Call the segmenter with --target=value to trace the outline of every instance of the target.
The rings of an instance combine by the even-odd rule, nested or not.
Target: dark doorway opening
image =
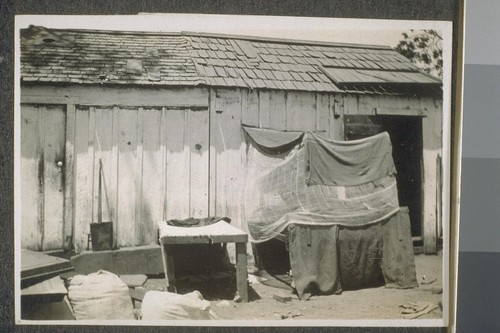
[[[388,132],[393,146],[393,157],[397,172],[397,177],[398,195],[400,206],[407,206],[409,210],[411,225],[411,233],[413,237],[417,237],[422,236],[422,174],[423,170],[422,163],[422,121],[421,117],[411,116],[378,116],[356,115],[345,115],[345,140],[353,140],[362,138],[380,133],[384,131]]]

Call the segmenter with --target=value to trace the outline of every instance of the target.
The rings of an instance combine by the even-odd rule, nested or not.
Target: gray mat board
[[[463,134],[463,158],[500,158],[500,66],[484,65],[465,65],[464,93]]]
[[[462,184],[461,199],[460,240],[459,247],[461,251],[496,252],[500,252],[500,202],[498,194],[500,190],[500,159],[463,158],[462,161]]]
[[[466,10],[465,41],[466,41],[465,60],[465,64],[500,64],[500,43],[497,42],[500,40],[500,21],[497,19],[500,12],[500,2],[497,0],[471,0],[467,1]]]
[[[458,287],[457,333],[464,333],[475,332],[484,333],[500,333],[500,253],[468,252],[459,252]]]

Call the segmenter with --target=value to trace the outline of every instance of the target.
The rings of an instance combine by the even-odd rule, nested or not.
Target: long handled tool
[[[103,158],[99,157],[99,164],[98,187],[98,198],[97,223],[91,223],[92,244],[93,250],[97,251],[102,250],[110,250],[114,247],[113,236],[113,222],[103,222],[102,213],[102,203],[103,199],[102,195],[103,183],[103,166],[102,159]],[[102,151],[98,134],[96,130],[95,135],[99,151],[102,155]]]
[[[99,158],[99,171],[98,190],[98,206],[97,221],[98,223],[102,223],[102,160],[103,159]]]

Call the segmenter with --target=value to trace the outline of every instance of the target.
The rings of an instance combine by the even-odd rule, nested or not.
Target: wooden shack
[[[21,168],[22,196],[21,247],[34,250],[75,249],[78,253],[87,247],[90,222],[97,222],[97,210],[101,204],[103,221],[113,221],[115,246],[126,247],[157,243],[156,221],[177,218],[212,216],[230,216],[235,226],[244,226],[242,200],[245,179],[246,141],[242,125],[286,131],[317,131],[335,140],[349,140],[388,131],[391,137],[398,176],[400,206],[410,206],[413,239],[423,241],[425,253],[435,253],[441,232],[442,117],[441,80],[421,72],[407,59],[388,47],[196,33],[151,33],[81,30],[56,30],[32,26],[21,31]],[[99,204],[99,173],[102,184]]]

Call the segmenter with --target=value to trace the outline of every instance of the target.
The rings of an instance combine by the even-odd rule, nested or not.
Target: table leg
[[[167,291],[172,292],[176,292],[175,281],[174,261],[173,254],[174,256],[173,246],[169,245],[161,244],[162,256],[163,263],[165,275],[165,279],[166,287]]]
[[[248,302],[248,286],[247,282],[248,278],[247,271],[247,262],[246,243],[242,242],[236,242],[236,264],[237,286],[237,290],[244,303],[245,302]]]

